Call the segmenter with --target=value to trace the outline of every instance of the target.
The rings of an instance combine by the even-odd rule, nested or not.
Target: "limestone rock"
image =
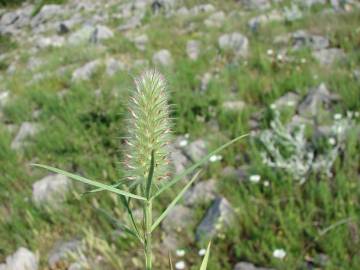
[[[11,148],[15,150],[18,149],[19,149],[25,145],[25,140],[29,137],[33,136],[37,133],[39,129],[39,125],[35,123],[27,122],[23,122],[25,123],[22,123],[18,132],[11,144]]]
[[[6,260],[5,264],[0,264],[0,269],[3,270],[38,270],[38,259],[34,253],[27,249],[23,247],[20,247],[14,254],[7,257]]]
[[[154,64],[156,65],[163,66],[170,66],[173,64],[173,60],[171,54],[168,50],[164,49],[162,49],[154,54],[152,59]]]
[[[249,42],[247,38],[248,37],[246,37],[240,33],[236,32],[228,34],[225,34],[219,37],[218,42],[220,48],[224,50],[230,50],[234,52],[236,56],[247,56],[248,52]]]

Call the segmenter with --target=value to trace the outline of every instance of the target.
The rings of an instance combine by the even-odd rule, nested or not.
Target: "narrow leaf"
[[[53,172],[61,174],[68,177],[72,179],[89,185],[109,191],[113,192],[114,193],[128,197],[129,197],[140,200],[146,200],[146,198],[121,190],[120,190],[109,185],[106,185],[96,181],[90,180],[81,176],[70,173],[56,168],[44,165],[38,164],[31,164],[34,166],[46,169]]]
[[[146,186],[146,188],[145,195],[148,200],[150,197],[151,192],[151,188],[153,177],[155,164],[154,166],[154,150],[152,150],[151,153],[151,159],[149,172],[147,181]]]
[[[192,184],[197,178],[201,171],[198,171],[193,177],[189,183],[181,190],[175,198],[169,205],[166,209],[158,218],[154,223],[151,228],[151,231],[153,231],[168,214],[171,210],[176,204],[180,199],[186,191]]]
[[[105,191],[105,189],[103,188],[95,188],[97,189],[88,190],[90,191],[86,191],[82,194],[94,193],[101,192],[101,191]],[[115,188],[121,185],[121,183],[117,183],[109,186]]]
[[[173,265],[171,255],[171,254],[169,251],[168,258],[169,262],[170,270],[173,270]]]
[[[192,172],[197,168],[207,162],[211,156],[216,154],[232,144],[245,137],[249,135],[247,134],[238,137],[228,142],[215,150],[190,167],[187,169],[182,173],[174,177],[174,179],[170,181],[160,188],[156,193],[151,199],[153,199],[158,196],[163,192],[174,185],[184,177]]]
[[[207,269],[208,259],[209,261],[210,252],[211,242],[209,242],[204,258],[201,265],[200,270],[205,270]]]
[[[120,199],[127,211],[128,216],[131,222],[133,227],[136,232],[137,236],[142,243],[143,241],[143,240],[139,231],[137,225],[133,216],[132,209],[131,211],[130,204],[130,198],[128,199],[124,197],[121,197]]]

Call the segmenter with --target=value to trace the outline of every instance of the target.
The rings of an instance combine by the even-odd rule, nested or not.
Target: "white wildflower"
[[[186,267],[186,265],[184,261],[179,261],[175,264],[175,268],[179,270],[185,269]]]
[[[284,249],[275,249],[273,252],[273,257],[283,260],[281,259],[284,259],[286,255],[286,253]]]
[[[283,55],[279,54],[277,56],[277,60],[282,61],[283,59]]]
[[[220,155],[212,155],[209,159],[210,162],[216,162],[222,160],[222,156]]]
[[[274,53],[275,52],[271,49],[268,49],[267,51],[267,55],[272,56]]]
[[[188,145],[188,140],[184,139],[180,141],[179,144],[180,147],[184,147]]]
[[[336,143],[336,142],[335,138],[332,137],[328,139],[329,144],[331,145],[335,145]]]
[[[199,256],[204,256],[206,253],[206,249],[202,248],[204,249],[200,249],[198,253]]]
[[[268,182],[267,180],[263,182],[263,184],[266,188],[267,187],[270,185],[269,180]]]
[[[342,114],[338,113],[337,112],[334,116],[334,120],[338,120],[342,119]]]
[[[301,63],[304,63],[302,64],[306,63],[306,59],[305,58],[301,58]]]
[[[177,249],[176,251],[176,255],[179,257],[183,257],[185,254],[185,250],[183,249]]]
[[[252,175],[249,177],[249,181],[253,183],[257,183],[261,180],[261,176],[259,175]]]
[[[270,105],[270,108],[273,110],[277,109],[276,108],[276,103],[275,105],[274,103]]]

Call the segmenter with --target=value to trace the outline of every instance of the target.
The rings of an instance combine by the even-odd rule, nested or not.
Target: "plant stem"
[[[145,203],[144,215],[145,221],[145,250],[146,266],[146,270],[151,270],[152,268],[152,242],[151,244],[152,238],[151,232],[152,222],[152,200],[147,200]]]

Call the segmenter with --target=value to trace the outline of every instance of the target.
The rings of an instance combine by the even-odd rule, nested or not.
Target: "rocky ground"
[[[31,163],[48,164],[113,184],[123,173],[120,165],[124,117],[129,89],[133,89],[132,79],[144,69],[157,67],[168,79],[173,109],[175,139],[170,149],[174,172],[178,174],[222,143],[241,134],[251,133],[247,139],[218,155],[211,156],[200,181],[191,188],[162,224],[155,241],[156,258],[155,269],[167,269],[167,252],[171,251],[176,269],[198,269],[207,241],[213,239],[210,269],[258,270],[273,269],[357,269],[360,264],[359,160],[360,146],[359,118],[360,100],[360,2],[353,0],[243,0],[214,1],[170,0],[112,0],[106,1],[84,0],[67,0],[60,4],[27,2],[0,10],[0,270],[74,269],[142,269],[142,252],[134,239],[128,238],[117,226],[113,218],[123,221],[125,216],[119,198],[105,193],[90,195],[84,194],[86,187],[74,183],[65,176],[49,174],[31,167]],[[159,214],[175,192],[164,196],[156,206]]]

